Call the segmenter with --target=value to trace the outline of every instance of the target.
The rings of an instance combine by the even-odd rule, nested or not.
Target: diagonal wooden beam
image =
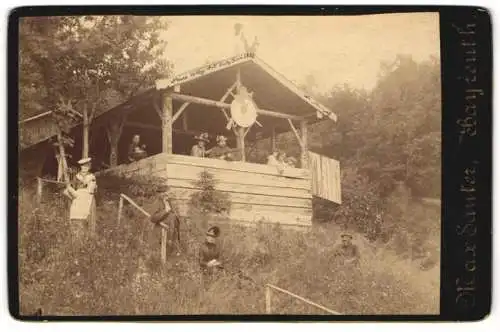
[[[160,107],[156,101],[153,101],[153,107],[160,119],[163,120],[163,116],[161,107]]]
[[[237,82],[234,82],[226,92],[221,98],[219,101],[221,102],[225,102],[225,100],[230,96],[228,95],[233,95],[232,92],[237,86]],[[231,120],[224,108],[220,108],[220,109],[223,113],[226,118],[227,121]]]
[[[289,124],[295,135],[302,149],[303,147],[304,149],[304,144],[297,130],[290,119],[288,119]]]
[[[232,95],[232,91],[236,88],[238,83],[236,82],[235,81],[221,98],[221,99],[218,101],[223,102],[231,95]]]
[[[176,121],[183,112],[190,104],[189,102],[184,102],[186,103],[182,104],[178,111],[173,115],[172,120],[172,124]]]
[[[251,126],[249,126],[249,128],[248,126],[246,130],[243,135],[245,138],[251,128]]]

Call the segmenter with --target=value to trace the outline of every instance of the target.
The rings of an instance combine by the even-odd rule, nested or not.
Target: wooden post
[[[300,123],[301,137],[302,141],[301,152],[301,168],[306,169],[304,168],[308,168],[308,152],[307,125],[307,121],[303,119]]]
[[[272,311],[271,306],[271,288],[267,286],[265,286],[265,290],[266,308],[266,314],[271,314]]]
[[[123,208],[123,197],[120,197],[119,201],[118,214],[117,223],[119,226],[120,222]]]
[[[276,136],[275,127],[272,127],[271,140],[271,147],[272,153],[276,148]]]
[[[241,152],[241,161],[245,162],[244,161],[246,160],[245,153],[245,141],[244,143],[245,137],[245,129],[242,127],[238,127],[237,132],[237,147]]]
[[[42,193],[42,185],[43,187],[42,179],[39,177],[37,177],[37,199],[38,203],[41,203]]]
[[[184,131],[187,131],[188,129],[188,119],[187,114],[185,111],[182,115],[182,127]]]
[[[162,113],[162,152],[172,154],[172,126],[173,106],[173,102],[171,97],[168,92],[163,94]]]
[[[163,228],[161,230],[161,259],[162,263],[166,263],[167,255],[167,229]]]
[[[83,127],[82,140],[82,145],[83,143],[82,152],[82,158],[87,158],[89,154],[89,132],[90,124],[87,107],[84,107],[83,114],[83,124],[82,129]]]

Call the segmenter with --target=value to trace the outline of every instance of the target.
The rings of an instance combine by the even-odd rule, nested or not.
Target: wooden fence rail
[[[272,290],[274,290],[288,295],[317,308],[334,315],[343,315],[343,314],[327,308],[323,306],[313,302],[298,295],[286,290],[270,284],[266,284],[265,287],[266,310],[266,314],[272,314],[272,307],[271,309],[272,302]]]
[[[131,198],[126,195],[122,193],[120,196],[118,211],[117,223],[120,224],[124,203],[126,201],[138,210],[148,218],[152,215],[149,213],[132,200]],[[167,253],[167,239],[168,225],[164,223],[160,223],[161,229],[161,259],[162,263],[166,263]]]

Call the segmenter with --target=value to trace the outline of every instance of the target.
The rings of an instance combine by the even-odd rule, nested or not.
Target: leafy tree
[[[144,88],[151,86],[154,80],[167,73],[169,65],[162,57],[166,43],[160,39],[160,32],[167,27],[163,19],[155,17],[133,16],[89,16],[69,17],[42,17],[24,18],[21,22],[20,28],[21,82],[20,86],[21,106],[25,113],[37,113],[43,109],[57,111],[61,102],[72,110],[74,114],[79,114],[83,125],[83,158],[89,155],[89,127],[96,115],[126,100]]]
[[[311,130],[312,136],[316,131],[322,134],[311,138],[311,146],[318,146],[317,152],[339,160],[341,164],[342,190],[343,201],[341,205],[319,199],[314,200],[314,212],[316,221],[333,222],[347,228],[351,228],[363,233],[371,240],[380,240],[390,245],[399,252],[411,252],[413,257],[420,255],[430,229],[435,229],[435,217],[430,213],[422,213],[419,205],[408,201],[410,196],[423,196],[438,197],[440,193],[441,97],[439,62],[433,58],[419,63],[407,56],[397,56],[394,62],[382,63],[378,82],[371,92],[354,89],[347,85],[333,87],[328,94],[316,97],[338,114],[338,121],[315,124],[319,129]]]

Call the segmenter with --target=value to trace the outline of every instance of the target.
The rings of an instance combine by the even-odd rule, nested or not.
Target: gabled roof
[[[233,72],[241,69],[257,90],[256,97],[263,107],[271,105],[271,109],[276,106],[276,110],[285,113],[306,115],[315,112],[318,118],[327,117],[337,122],[337,115],[332,111],[317,101],[263,61],[250,53],[245,53],[208,64],[174,76],[173,78],[156,80],[156,88],[149,89],[114,107],[109,109],[96,116],[96,120],[111,111],[117,111],[123,108],[130,107],[134,100],[139,99],[156,91],[172,88],[176,86],[182,86],[183,91],[193,92],[193,95],[206,94],[202,97],[214,99],[212,95],[220,97],[222,89],[227,89],[229,85],[220,84],[222,80],[234,80]],[[18,122],[21,135],[21,150],[51,138],[56,134],[56,129],[50,118],[51,112],[46,112]],[[81,124],[77,123],[75,127]]]
[[[337,122],[337,115],[332,111],[317,101],[311,96],[300,89],[293,83],[262,60],[251,53],[244,53],[239,55],[208,64],[185,72],[170,78],[157,80],[156,85],[156,90],[163,90],[194,81],[204,77],[230,68],[240,66],[249,63],[256,65],[281,84],[300,98],[305,103],[312,107],[317,113],[319,118],[326,116]]]

